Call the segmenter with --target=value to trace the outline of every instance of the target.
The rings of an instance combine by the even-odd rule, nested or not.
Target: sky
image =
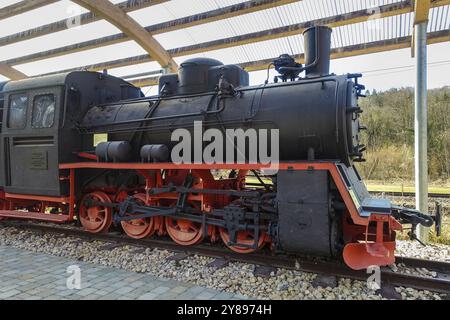
[[[414,86],[414,60],[409,49],[400,50],[334,60],[331,64],[331,72],[338,74],[349,73],[364,73],[363,82],[369,90],[376,89],[377,91],[410,86]],[[118,29],[105,21],[100,21],[91,24],[14,44],[0,47],[0,61],[114,34],[119,33]],[[30,76],[111,60],[143,54],[146,52],[132,40],[122,43],[36,62],[19,65],[15,67]],[[238,31],[239,24],[247,21],[235,19],[235,26],[224,22],[213,23],[214,31],[202,26],[158,35],[154,37],[167,49],[174,48],[201,42],[214,40],[221,37],[267,29],[269,27],[278,27],[272,19],[250,26],[244,24],[244,31]],[[66,0],[62,0],[54,4],[4,20],[0,20],[0,38],[4,36],[63,19],[86,12],[86,10]],[[144,26],[217,8],[216,0],[174,0],[163,6],[161,5],[130,13],[131,16]],[[450,42],[428,45],[428,88],[435,88],[450,85]],[[237,63],[245,60],[249,52],[262,58],[275,56],[293,50],[291,44],[299,39],[290,38],[290,44],[281,41],[269,49],[264,43],[247,48],[238,47],[221,51],[219,56],[227,63]],[[112,75],[121,76],[155,70],[160,67],[155,61],[134,66],[109,70]],[[263,83],[266,78],[266,71],[258,71],[250,74],[251,84]],[[0,0],[0,8],[19,1],[17,0]],[[219,0],[227,5],[241,2],[241,0]],[[156,94],[156,88],[142,88],[148,94]],[[450,9],[442,14],[448,18],[450,29]],[[178,4],[189,2],[189,6],[182,7]],[[110,0],[115,4],[124,0]],[[259,21],[265,17],[254,15]],[[179,64],[185,58],[177,58]],[[0,81],[8,80],[0,75]],[[274,71],[269,78],[273,79]],[[344,0],[350,2],[355,2],[355,0]],[[219,53],[215,53],[215,59]]]
[[[383,91],[392,88],[413,87],[415,79],[415,59],[411,57],[411,48],[367,55],[338,59],[331,61],[330,71],[337,74],[356,73],[363,73],[363,78],[362,83],[370,90],[374,89]],[[450,42],[445,43],[428,45],[428,88],[437,88],[450,85]],[[263,82],[268,74],[264,71],[262,72],[255,72],[251,79],[254,84]]]

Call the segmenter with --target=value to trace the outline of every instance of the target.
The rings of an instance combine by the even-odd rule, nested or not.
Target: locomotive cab
[[[55,75],[10,82],[4,88],[4,107],[1,140],[1,156],[0,160],[4,168],[0,182],[8,196],[17,197],[24,195],[32,195],[54,197],[61,197],[67,195],[69,187],[67,180],[60,176],[59,163],[77,161],[77,153],[83,150],[84,145],[93,142],[80,138],[77,128],[80,116],[84,114],[91,106],[126,99],[142,97],[141,91],[122,80],[114,77],[92,72],[72,72],[65,74]]]

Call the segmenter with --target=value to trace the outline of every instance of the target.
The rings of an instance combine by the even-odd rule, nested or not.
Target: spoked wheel
[[[170,217],[166,217],[165,220],[166,230],[169,235],[173,241],[181,245],[186,246],[193,245],[197,244],[201,242],[203,238],[203,229],[201,223],[194,222],[187,220],[180,220],[174,219]],[[195,204],[191,206],[196,207]]]
[[[149,237],[156,231],[155,226],[155,220],[154,216],[149,218],[146,218],[126,221],[122,221],[121,224],[123,229],[128,236],[135,239],[141,239]],[[133,196],[133,197],[138,204],[144,206],[146,203],[146,194],[137,194]],[[126,214],[132,216],[134,213],[128,213]]]
[[[101,204],[89,206],[89,201],[96,201],[102,203],[112,203],[109,197],[106,193],[98,191],[100,192],[93,192],[85,195],[81,201],[79,213],[79,217],[82,224],[86,231],[93,233],[99,233],[108,231],[112,223],[112,207],[102,206]]]
[[[202,240],[203,232],[201,224],[194,222],[186,220],[177,220],[166,216],[166,229],[168,233],[172,240],[181,245],[186,246],[198,244]]]
[[[238,253],[251,253],[256,251],[260,249],[264,246],[265,242],[265,238],[266,236],[264,232],[260,232],[258,242],[257,249],[253,248],[255,241],[254,231],[245,230],[245,231],[237,231],[236,241],[237,245],[229,245],[230,241],[230,236],[228,232],[225,228],[220,228],[219,232],[222,240],[227,247],[231,250]],[[253,246],[251,247],[244,247],[246,246]],[[239,246],[243,244],[245,246]]]

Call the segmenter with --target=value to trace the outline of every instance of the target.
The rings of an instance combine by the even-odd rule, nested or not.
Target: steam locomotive
[[[136,239],[167,235],[178,244],[187,246],[206,241],[221,241],[234,252],[251,253],[265,246],[276,252],[301,253],[342,258],[352,269],[362,269],[372,265],[388,265],[394,262],[395,236],[404,224],[432,226],[434,218],[414,210],[393,206],[388,200],[371,198],[353,163],[363,160],[364,147],[361,142],[360,108],[357,104],[365,87],[358,83],[361,74],[334,75],[329,73],[331,28],[319,26],[305,30],[305,65],[299,64],[286,54],[281,56],[272,63],[279,74],[272,83],[249,87],[249,74],[237,65],[224,65],[215,59],[197,58],[182,62],[178,74],[163,74],[159,80],[159,95],[145,98],[140,89],[121,79],[104,73],[80,71],[8,82],[0,85],[0,107],[3,112],[0,139],[0,219],[28,219],[62,223],[77,221],[90,233],[108,232],[112,225],[120,226],[127,235]],[[195,137],[199,129],[217,134],[223,133],[227,144],[234,152],[230,161],[199,162],[195,155],[206,150],[205,141],[195,144],[191,141],[182,152],[183,162],[174,162],[173,155],[180,141],[173,140],[178,129]],[[249,129],[264,133],[276,132],[277,136],[258,136],[256,142],[250,140]],[[218,144],[211,156],[227,155],[230,151]],[[263,152],[277,156],[273,163],[264,163],[260,157]],[[239,136],[228,137],[229,130],[242,133],[245,137],[238,142]],[[275,166],[277,171],[266,171]]]

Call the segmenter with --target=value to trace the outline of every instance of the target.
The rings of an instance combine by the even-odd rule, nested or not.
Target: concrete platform
[[[148,274],[136,273],[104,266],[91,264],[65,258],[8,247],[0,246],[0,300],[60,300],[64,299],[75,300],[185,300],[228,300],[247,299],[241,296],[167,279],[157,278]],[[81,289],[68,289],[67,280],[75,273],[68,273],[67,268],[71,266],[78,266],[81,273]]]

